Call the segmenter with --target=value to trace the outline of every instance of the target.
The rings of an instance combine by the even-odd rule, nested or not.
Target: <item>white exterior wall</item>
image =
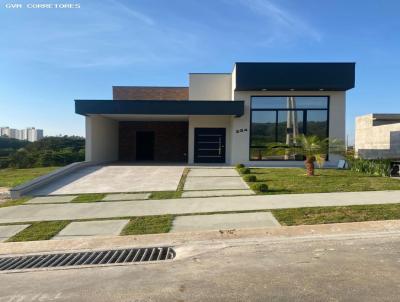
[[[370,114],[362,116],[356,118],[355,129],[355,151],[358,156],[368,159],[387,158],[400,158],[400,122],[389,123],[391,121],[386,121],[387,124],[377,125],[373,126],[373,114]]]
[[[226,141],[225,150],[226,154],[225,156],[227,165],[231,163],[231,151],[232,147],[231,138],[231,116],[190,116],[189,119],[188,147],[188,151],[189,155],[188,158],[189,164],[194,164],[194,128],[226,128]]]
[[[231,74],[189,74],[189,100],[193,101],[200,100],[232,100],[232,78]]]
[[[86,136],[85,157],[86,161],[99,162],[105,162],[114,161],[118,160],[118,146],[119,142],[118,123],[117,121],[99,116],[86,116]]]
[[[231,154],[231,164],[243,163],[247,165],[268,166],[274,165],[279,166],[284,166],[303,165],[303,162],[285,161],[249,161],[250,125],[250,110],[251,96],[272,96],[276,95],[299,96],[303,95],[330,96],[329,132],[330,137],[339,139],[345,141],[345,92],[332,92],[324,91],[320,92],[304,91],[275,91],[271,92],[263,91],[238,91],[234,93],[234,100],[241,100],[245,101],[244,115],[239,118],[232,118],[231,137],[232,137]],[[335,165],[340,156],[334,154],[330,154],[328,164]],[[236,130],[240,130],[243,129],[243,132],[236,133]]]

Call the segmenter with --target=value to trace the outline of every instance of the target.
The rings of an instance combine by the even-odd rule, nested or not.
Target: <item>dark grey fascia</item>
[[[318,91],[322,90],[331,91],[345,91],[355,87],[355,63],[268,63],[252,63],[240,62],[235,64],[236,68],[236,91],[289,91],[293,90],[298,91]]]
[[[244,101],[212,101],[208,100],[202,101],[187,101],[145,100],[75,100],[75,113],[83,115],[100,114],[127,114],[160,115],[230,115],[239,117],[244,114]]]

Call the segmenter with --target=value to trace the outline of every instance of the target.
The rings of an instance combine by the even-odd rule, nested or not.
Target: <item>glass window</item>
[[[251,117],[250,154],[250,160],[304,160],[302,156],[293,154],[276,155],[272,155],[267,146],[271,143],[296,144],[296,138],[299,134],[316,135],[321,138],[326,138],[328,134],[328,97],[320,96],[304,97],[293,96],[258,96],[252,98],[251,109],[252,119]]]
[[[324,96],[319,97],[315,96],[310,96],[312,97],[306,96],[307,97],[301,96],[297,96],[296,98],[295,96],[296,104],[297,108],[306,109],[312,108],[319,109],[327,109],[328,107],[328,97]]]
[[[251,146],[266,146],[268,143],[275,142],[276,117],[276,111],[255,111],[252,113],[251,136]]]
[[[303,133],[303,117],[304,113],[303,111],[285,110],[278,110],[277,137],[277,142],[288,144],[293,144],[294,141],[295,143],[295,139],[299,134]]]
[[[258,97],[252,97],[252,109],[307,109],[311,108],[316,109],[328,109],[328,97],[324,96],[264,96]]]
[[[328,127],[328,114],[327,110],[308,110],[307,113],[307,135],[315,135],[321,138],[325,138],[327,137]]]

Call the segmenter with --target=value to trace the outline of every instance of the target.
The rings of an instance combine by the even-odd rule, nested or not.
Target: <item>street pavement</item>
[[[0,273],[0,301],[14,302],[37,301],[120,301],[133,302],[166,301],[364,301],[399,301],[400,293],[400,231],[388,231],[361,233],[355,232],[350,234],[315,236],[299,236],[288,238],[277,237],[267,238],[262,233],[257,237],[232,239],[228,240],[218,239],[188,242],[176,248],[177,256],[174,261],[148,264],[40,271],[20,273]]]

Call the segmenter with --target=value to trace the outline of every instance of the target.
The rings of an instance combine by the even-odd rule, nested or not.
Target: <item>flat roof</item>
[[[355,62],[292,62],[239,62],[235,64],[236,70],[236,91],[261,91],[265,90],[278,91],[296,90],[301,91],[317,91],[321,90],[334,91],[345,91],[354,87],[355,83]]]
[[[244,101],[234,101],[230,100],[224,101],[216,101],[208,100],[200,101],[178,100],[75,100],[75,112],[82,115],[105,114],[121,114],[154,115],[229,115],[238,117],[244,115]]]

